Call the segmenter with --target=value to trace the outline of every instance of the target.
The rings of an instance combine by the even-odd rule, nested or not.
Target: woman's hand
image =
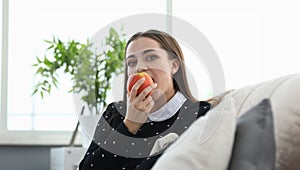
[[[124,123],[128,129],[130,133],[136,134],[139,128],[145,123],[150,112],[154,105],[154,102],[152,98],[149,94],[157,85],[156,83],[153,84],[144,89],[141,93],[137,95],[137,92],[140,87],[144,82],[146,78],[140,78],[135,84],[132,88],[129,94],[127,94],[127,110],[126,115],[124,121]]]

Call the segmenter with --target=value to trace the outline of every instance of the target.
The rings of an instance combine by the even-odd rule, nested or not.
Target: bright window
[[[9,11],[8,16],[9,24],[8,39],[7,100],[7,107],[6,122],[8,131],[72,131],[75,127],[77,120],[72,93],[67,93],[71,88],[72,83],[67,76],[61,75],[59,82],[59,89],[52,88],[51,95],[45,95],[43,101],[39,95],[31,96],[34,84],[38,78],[34,77],[35,68],[31,67],[36,61],[36,56],[42,57],[48,45],[42,41],[46,39],[50,40],[54,36],[66,41],[72,39],[83,42],[92,37],[96,32],[110,23],[118,19],[135,14],[144,13],[166,13],[166,1],[157,0],[151,1],[146,1],[142,3],[138,0],[129,1],[121,1],[113,0],[109,1],[89,0],[51,0],[47,1],[31,0],[26,1],[18,0],[9,0]]]

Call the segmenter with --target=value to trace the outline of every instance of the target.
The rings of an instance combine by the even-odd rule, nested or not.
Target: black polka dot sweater
[[[80,163],[79,168],[81,170],[127,170],[150,169],[163,152],[162,151],[150,156],[150,152],[156,140],[172,132],[180,135],[199,117],[204,115],[210,108],[210,104],[202,101],[196,103],[186,100],[177,112],[170,118],[166,120],[158,122],[148,120],[146,123],[144,123],[135,135],[131,134],[127,129],[123,122],[126,111],[126,106],[125,102],[110,103],[99,121],[92,141],[83,159]]]

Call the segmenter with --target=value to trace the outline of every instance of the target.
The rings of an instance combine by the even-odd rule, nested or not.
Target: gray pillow
[[[236,134],[230,162],[228,170],[275,170],[275,156],[276,150],[274,134],[273,121],[273,115],[269,99],[263,99],[261,102],[253,107],[238,118],[237,123]]]

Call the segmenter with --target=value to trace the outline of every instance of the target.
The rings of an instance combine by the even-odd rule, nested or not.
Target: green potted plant
[[[74,85],[71,87],[69,92],[77,93],[77,94],[81,93],[81,99],[86,102],[90,113],[96,114],[101,112],[106,105],[107,93],[111,88],[111,81],[113,77],[118,75],[123,72],[124,64],[124,52],[126,43],[125,34],[119,33],[113,28],[110,27],[109,34],[105,39],[104,46],[101,47],[102,51],[97,54],[93,51],[93,45],[88,39],[86,43],[82,43],[74,40],[70,40],[66,42],[54,37],[52,41],[46,40],[45,42],[49,44],[49,46],[46,51],[48,53],[44,55],[43,59],[37,56],[37,62],[33,65],[36,69],[36,76],[40,77],[38,82],[34,87],[33,95],[39,93],[43,99],[45,93],[50,94],[53,86],[58,88],[58,71],[63,70],[64,73],[70,75]]]
[[[43,58],[37,57],[37,63],[33,64],[36,69],[36,76],[39,76],[39,80],[35,86],[32,95],[40,94],[42,98],[47,94],[51,94],[52,87],[58,87],[59,84],[58,79],[58,73],[62,71],[66,74],[70,75],[73,82],[73,85],[69,91],[75,94],[80,94],[81,99],[88,107],[90,115],[95,115],[86,117],[87,116],[80,117],[80,123],[86,133],[83,136],[83,147],[90,141],[86,138],[90,138],[93,132],[97,120],[99,116],[94,116],[100,114],[107,104],[107,93],[111,88],[112,78],[123,72],[124,64],[124,52],[126,43],[125,34],[122,34],[122,28],[119,34],[114,28],[110,28],[108,37],[106,37],[102,47],[98,47],[103,50],[95,53],[95,46],[88,39],[86,43],[82,43],[74,40],[70,40],[66,42],[54,37],[52,41],[46,40],[49,45]],[[79,125],[79,121],[78,121],[69,145],[72,146],[76,137]],[[84,106],[81,106],[82,108],[80,115],[84,112]]]

